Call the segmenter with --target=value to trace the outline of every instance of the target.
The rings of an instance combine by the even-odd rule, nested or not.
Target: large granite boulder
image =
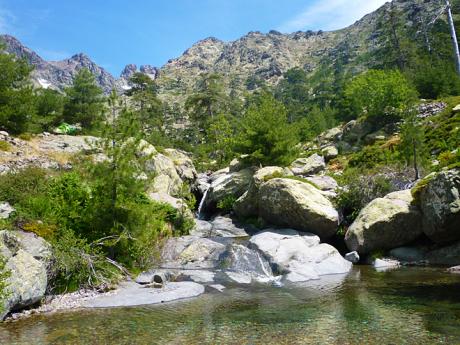
[[[8,272],[9,276],[6,280],[7,285],[6,292],[7,296],[0,311],[0,320],[4,318],[10,311],[19,310],[37,303],[44,297],[47,287],[47,271],[52,254],[50,245],[41,238],[34,234],[18,231],[0,231],[0,255],[5,264],[4,269]]]
[[[164,154],[172,160],[176,168],[176,170],[182,181],[187,181],[189,184],[195,181],[198,175],[192,160],[187,154],[186,152],[174,149],[165,149]]]
[[[227,197],[232,197],[236,200],[248,190],[252,180],[253,173],[253,169],[247,168],[237,172],[221,174],[217,178],[213,179],[211,178],[211,185],[207,193],[204,205],[205,210],[209,208],[214,208],[217,204],[220,201]]]
[[[146,165],[148,171],[155,173],[155,177],[153,183],[151,187],[152,192],[159,193],[163,193],[171,195],[177,195],[181,190],[183,182],[177,172],[176,167],[173,161],[168,157],[160,153],[151,156]]]
[[[337,211],[329,200],[322,195],[320,191],[310,184],[296,180],[281,178],[276,178],[264,183],[260,186],[259,197],[259,215],[268,222],[275,225],[284,226],[302,231],[310,232],[319,235],[323,240],[331,237],[337,232],[339,216]]]
[[[226,251],[226,247],[229,242],[230,238],[203,238],[192,236],[184,236],[186,237],[172,238],[168,239],[163,248],[161,256],[162,263],[160,268],[177,269],[209,269],[218,267],[220,264],[220,256]]]
[[[99,294],[83,301],[82,306],[88,308],[102,308],[125,307],[164,303],[182,299],[186,299],[199,296],[205,292],[204,286],[194,282],[171,282],[166,284],[161,288],[148,288],[134,282],[122,282],[115,291],[107,294]]]
[[[249,284],[255,282],[267,282],[274,279],[272,271],[269,263],[258,250],[254,250],[243,245],[235,243],[228,246],[228,250],[222,258],[222,264],[224,275],[223,279],[240,284]]]
[[[11,214],[15,212],[15,209],[7,202],[3,202],[1,203],[0,204],[0,219],[7,219],[9,218]]]
[[[321,152],[325,160],[328,161],[337,157],[339,153],[337,147],[333,145],[331,145],[324,147],[321,151]]]
[[[322,133],[318,136],[318,141],[322,144],[327,144],[332,142],[336,142],[340,140],[343,134],[343,128],[342,126],[338,126],[333,128],[332,128]]]
[[[325,170],[326,166],[324,158],[318,154],[314,154],[307,158],[299,158],[291,164],[290,168],[294,175],[301,175],[305,176],[319,173]]]
[[[460,240],[460,169],[453,169],[455,170],[444,171],[437,174],[427,182],[426,186],[421,188],[418,199],[423,215],[423,232],[433,241],[439,243],[447,243],[456,240]]]
[[[259,189],[261,184],[274,177],[293,176],[292,172],[288,169],[275,166],[269,166],[258,169],[252,177],[252,181],[249,186],[248,190],[239,198],[236,201],[233,208],[235,212],[238,216],[243,218],[258,215],[258,203]]]
[[[298,282],[318,279],[322,276],[327,275],[348,273],[352,266],[351,262],[346,261],[335,248],[327,244],[320,244],[320,240],[318,236],[308,233],[301,233],[291,229],[268,229],[257,234],[250,239],[250,245],[260,251],[270,263],[274,272],[283,276],[283,281],[294,282]]]
[[[357,251],[361,254],[366,254],[378,249],[392,249],[404,245],[413,241],[419,237],[422,233],[421,214],[417,207],[413,203],[413,199],[410,190],[405,190],[388,194],[383,198],[378,198],[369,203],[359,214],[357,218],[348,230],[345,236],[345,241],[350,251]]]
[[[313,176],[309,176],[305,178],[305,179],[309,181],[316,187],[320,190],[324,191],[328,191],[335,192],[339,187],[339,186],[336,180],[330,176],[326,175],[315,175]]]
[[[161,203],[167,204],[171,206],[178,211],[179,211],[179,213],[188,218],[193,218],[194,215],[187,205],[184,200],[173,197],[166,193],[162,192],[158,193],[149,193],[148,196],[150,200],[155,201]]]
[[[223,237],[238,238],[250,236],[248,232],[255,232],[256,230],[253,226],[249,225],[245,225],[240,223],[236,220],[232,218],[223,216],[216,216],[213,220],[209,221],[199,220],[195,220],[195,225],[190,234],[190,235],[198,237]]]
[[[30,254],[21,249],[6,262],[5,269],[9,271],[10,275],[7,279],[7,297],[2,310],[4,311],[0,316],[2,320],[9,311],[22,309],[22,308],[33,305],[41,301],[45,294],[47,286],[47,273],[45,265],[36,259]]]

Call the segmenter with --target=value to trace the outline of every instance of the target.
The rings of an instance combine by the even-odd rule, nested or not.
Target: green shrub
[[[343,178],[341,182],[345,185],[339,194],[336,202],[338,207],[342,212],[344,216],[344,221],[345,225],[350,225],[356,218],[361,210],[370,202],[376,198],[382,197],[395,190],[390,181],[387,177],[380,175],[364,174],[359,170],[348,170]]]
[[[45,193],[47,186],[47,179],[45,170],[39,168],[32,167],[15,172],[11,172],[4,175],[0,176],[0,200],[6,201],[13,205],[18,204],[20,205],[26,202],[31,196],[38,195],[42,195]]]
[[[30,133],[22,133],[18,135],[18,138],[25,141],[30,141],[33,137],[34,136]]]
[[[91,288],[98,287],[102,285],[109,285],[120,278],[120,272],[106,260],[100,249],[90,245],[84,240],[79,238],[70,230],[64,230],[52,241],[53,255],[54,261],[52,266],[53,270],[50,281],[51,285],[51,289],[57,292],[70,291],[74,291],[83,287]]]
[[[236,197],[232,195],[227,195],[221,200],[217,203],[217,208],[222,211],[227,212],[231,212],[236,201]]]
[[[272,179],[277,178],[283,178],[284,176],[284,174],[283,173],[279,171],[275,171],[275,172],[269,175],[264,176],[263,180],[265,181],[263,182],[266,182]]]
[[[419,199],[420,194],[426,187],[429,183],[436,175],[436,173],[431,173],[419,181],[417,183],[411,190],[412,197],[413,197],[415,201],[416,203]]]
[[[400,158],[398,152],[383,147],[377,143],[376,144],[363,147],[361,150],[351,155],[348,162],[348,165],[353,168],[370,169],[378,167],[380,165],[386,165],[398,162]]]
[[[2,151],[7,152],[11,150],[11,145],[7,141],[1,140],[0,141],[0,151]]]
[[[54,237],[57,230],[57,226],[53,225],[46,224],[40,221],[32,221],[26,223],[22,225],[22,230],[29,232],[35,233],[37,235],[48,240],[53,238]]]
[[[344,92],[345,98],[345,102],[348,107],[349,111],[357,117],[364,114],[372,124],[374,129],[380,128],[386,124],[394,122],[401,118],[401,115],[414,104],[417,99],[417,92],[407,80],[402,73],[396,70],[387,71],[379,70],[370,70],[356,77],[349,83]]]

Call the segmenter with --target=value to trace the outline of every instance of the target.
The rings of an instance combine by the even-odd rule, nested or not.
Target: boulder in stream
[[[301,233],[295,230],[289,229],[268,229],[257,234],[250,239],[251,246],[259,250],[270,263],[272,268],[276,274],[283,275],[283,280],[289,282],[299,282],[317,279],[325,275],[348,273],[352,266],[351,262],[345,260],[335,248],[327,244],[321,244],[319,236],[309,233]]]

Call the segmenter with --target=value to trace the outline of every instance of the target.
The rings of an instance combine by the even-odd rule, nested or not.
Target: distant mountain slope
[[[387,25],[391,4],[388,2],[376,11],[367,15],[352,25],[344,29],[330,32],[297,32],[289,34],[282,34],[276,31],[271,31],[267,34],[251,32],[237,40],[230,42],[224,42],[212,37],[197,42],[181,56],[171,60],[160,69],[157,81],[160,88],[160,96],[170,101],[181,101],[196,87],[197,77],[203,73],[218,73],[223,76],[228,90],[242,91],[250,88],[248,81],[261,80],[273,86],[282,77],[283,73],[292,68],[299,67],[312,74],[317,71],[319,66],[327,61],[331,64],[338,59],[345,57],[343,67],[353,73],[357,73],[374,64],[379,58],[378,53],[382,40],[382,24]],[[437,1],[417,0],[394,0],[393,5],[402,16],[408,27],[433,16],[442,6]]]
[[[87,68],[94,74],[99,85],[103,88],[105,92],[109,92],[116,84],[116,79],[109,73],[92,61],[89,57],[84,54],[77,54],[68,59],[55,62],[50,62],[46,61],[33,51],[23,45],[14,37],[7,35],[0,36],[6,45],[6,50],[10,53],[14,54],[21,58],[25,59],[35,67],[33,74],[33,79],[36,84],[46,88],[62,89],[72,84],[73,78],[80,69]]]
[[[247,89],[248,79],[259,80],[272,84],[276,83],[286,71],[294,67],[300,67],[313,74],[320,64],[327,59],[332,62],[340,56],[346,56],[346,68],[359,71],[367,67],[363,60],[364,55],[367,61],[379,58],[374,54],[378,51],[381,32],[380,23],[385,22],[391,4],[387,2],[384,6],[345,29],[329,32],[298,32],[290,34],[284,34],[274,31],[265,34],[258,32],[251,32],[237,40],[226,43],[215,38],[208,38],[196,43],[179,57],[171,60],[160,69],[150,66],[141,66],[141,71],[156,79],[159,87],[160,97],[169,101],[181,103],[195,88],[198,77],[203,73],[218,73],[223,75],[227,88],[240,92]],[[57,62],[48,62],[10,36],[1,36],[6,42],[8,51],[26,59],[35,66],[34,78],[38,84],[61,89],[71,83],[73,77],[78,70],[85,67],[94,73],[100,86],[108,93],[113,87],[120,91],[129,88],[129,77],[138,70],[135,65],[127,65],[118,80],[83,54],[75,55],[69,59]],[[408,27],[428,14],[436,12],[440,5],[437,1],[417,0],[394,0],[393,3],[404,16]]]

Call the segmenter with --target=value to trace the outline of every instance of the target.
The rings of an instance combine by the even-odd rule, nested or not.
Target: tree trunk
[[[393,38],[393,42],[398,56],[396,61],[401,72],[404,68],[405,62],[405,58],[402,51],[400,42],[397,31],[396,13],[395,12],[394,4],[392,1],[391,5],[390,20],[391,27],[391,31]]]
[[[449,0],[445,0],[447,8],[447,12],[449,25],[451,33],[453,47],[454,49],[455,60],[457,72],[458,73],[460,74],[460,52],[455,28],[452,14],[451,5]]]
[[[420,177],[419,174],[418,166],[417,161],[417,155],[416,142],[417,141],[413,140],[413,160],[415,175],[415,181],[419,180]]]

